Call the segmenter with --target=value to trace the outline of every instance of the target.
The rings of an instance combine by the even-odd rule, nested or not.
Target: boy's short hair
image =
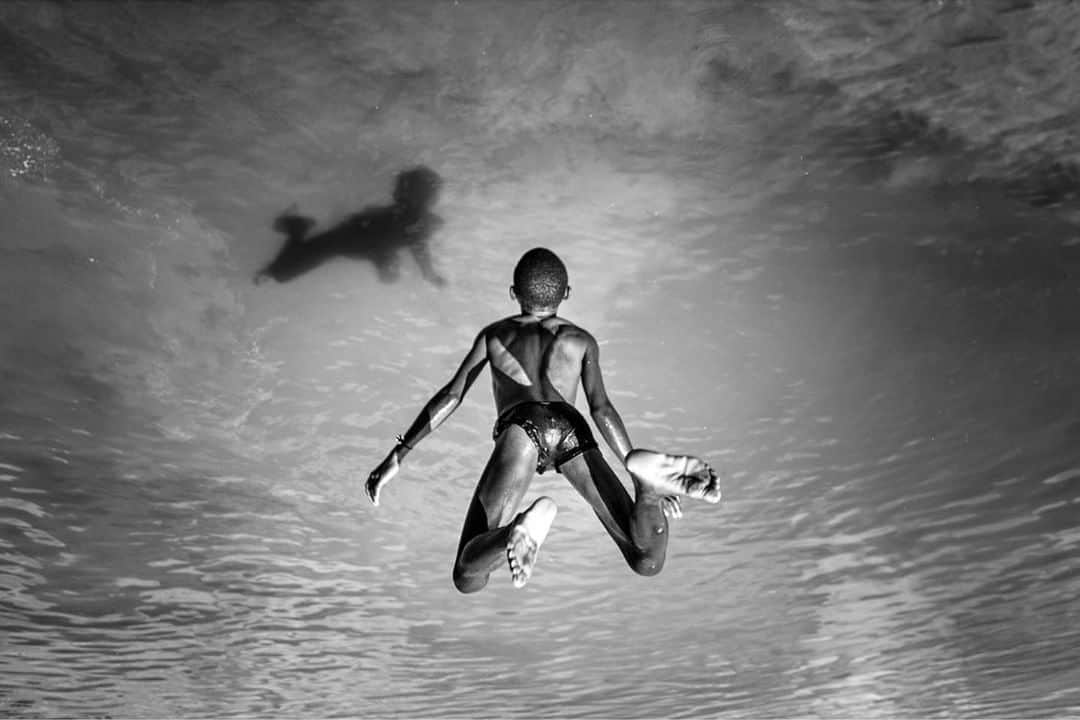
[[[394,202],[400,205],[407,205],[417,207],[426,207],[432,204],[442,185],[442,180],[438,173],[428,167],[420,165],[401,172],[396,177],[393,195]]]
[[[528,251],[521,257],[514,270],[513,278],[514,290],[520,302],[527,307],[552,307],[557,305],[564,299],[568,283],[568,277],[565,265],[553,252],[545,248],[539,247]]]

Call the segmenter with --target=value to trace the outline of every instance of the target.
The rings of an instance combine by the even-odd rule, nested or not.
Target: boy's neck
[[[533,317],[541,320],[556,316],[558,308],[526,308],[522,305],[521,310],[522,315]]]

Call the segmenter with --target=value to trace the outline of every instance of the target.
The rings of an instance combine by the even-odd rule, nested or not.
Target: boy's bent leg
[[[627,464],[635,489],[633,501],[598,449],[592,449],[562,465],[561,471],[590,504],[634,571],[643,575],[655,575],[662,569],[666,555],[668,536],[668,524],[661,502],[664,497],[683,495],[715,503],[721,499],[715,474],[705,462],[692,456],[671,455],[636,448],[628,455]]]
[[[517,508],[530,484],[536,468],[537,451],[526,433],[517,426],[510,426],[499,437],[478,484],[464,522],[453,573],[454,583],[458,590],[466,593],[478,591],[487,584],[489,574],[507,559],[507,549]]]
[[[662,496],[669,493],[658,494],[643,488],[635,478],[635,498],[631,498],[613,470],[604,459],[599,449],[593,448],[563,464],[559,469],[590,505],[622,553],[631,570],[643,575],[655,575],[662,569],[666,555],[668,536],[668,523],[660,502]]]

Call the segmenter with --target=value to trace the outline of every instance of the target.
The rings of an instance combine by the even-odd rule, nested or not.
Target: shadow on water
[[[282,282],[288,282],[337,257],[372,261],[382,282],[394,282],[400,277],[400,252],[406,249],[412,254],[425,280],[440,288],[447,282],[436,270],[430,253],[429,242],[433,234],[443,223],[442,218],[431,212],[443,180],[430,168],[419,166],[398,173],[391,205],[370,207],[349,216],[334,227],[314,235],[308,234],[316,223],[314,219],[289,212],[277,217],[272,228],[286,236],[285,244],[274,259],[255,275],[256,285],[269,278]]]

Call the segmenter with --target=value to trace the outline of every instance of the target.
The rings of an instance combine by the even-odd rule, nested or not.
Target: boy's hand
[[[673,520],[682,518],[683,514],[680,499],[676,496],[665,496],[660,499],[660,505],[664,515]]]
[[[381,488],[397,474],[400,468],[400,464],[398,460],[396,449],[391,451],[383,461],[370,475],[366,483],[366,491],[373,504],[378,507]]]

